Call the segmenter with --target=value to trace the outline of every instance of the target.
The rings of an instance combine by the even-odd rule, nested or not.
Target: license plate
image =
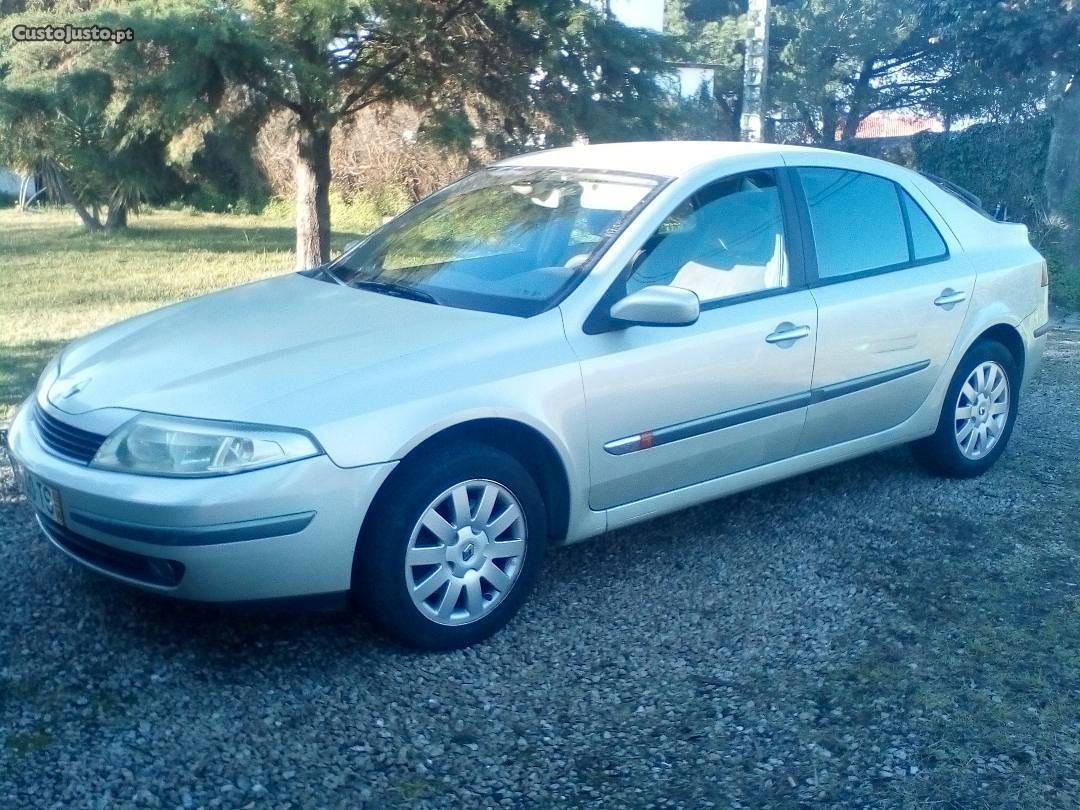
[[[32,506],[38,511],[55,522],[63,525],[64,523],[60,494],[56,488],[47,484],[24,469],[22,475],[25,493]]]

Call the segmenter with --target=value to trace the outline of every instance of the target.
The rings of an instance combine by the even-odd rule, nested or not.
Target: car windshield
[[[659,178],[556,168],[496,167],[477,172],[435,194],[374,232],[371,236],[325,269],[342,284],[443,305],[522,316],[537,314],[557,302],[657,189]]]

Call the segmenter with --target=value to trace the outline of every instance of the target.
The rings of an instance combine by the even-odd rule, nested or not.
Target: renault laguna
[[[245,602],[306,597],[358,602],[386,633],[416,647],[449,648],[474,643],[507,623],[534,585],[546,549],[895,445],[910,444],[918,461],[936,473],[961,478],[983,474],[1006,449],[1024,385],[1039,365],[1048,323],[1047,269],[1022,225],[996,222],[957,187],[882,161],[829,151],[766,145],[670,142],[581,146],[520,156],[476,172],[422,201],[325,265],[186,301],[117,324],[70,344],[48,365],[9,430],[10,451],[42,529],[51,542],[87,568],[146,590],[194,601]]]

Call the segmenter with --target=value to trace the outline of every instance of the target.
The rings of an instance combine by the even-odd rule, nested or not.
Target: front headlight
[[[319,455],[323,451],[311,436],[301,431],[277,427],[146,414],[142,414],[127,422],[111,434],[101,446],[91,462],[92,467],[152,476],[191,476],[198,477],[228,475]]]

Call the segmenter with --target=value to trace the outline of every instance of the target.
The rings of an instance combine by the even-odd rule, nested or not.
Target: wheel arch
[[[1017,365],[1020,379],[1023,379],[1026,360],[1026,349],[1022,335],[1016,327],[1008,323],[1001,322],[989,327],[980,332],[968,347],[968,350],[973,346],[984,340],[993,340],[1004,346],[1012,356]]]
[[[479,417],[456,423],[441,429],[420,441],[405,453],[394,470],[381,485],[374,498],[373,505],[394,483],[399,470],[407,469],[418,459],[438,449],[458,443],[472,443],[485,445],[502,451],[513,457],[527,469],[539,488],[546,507],[549,538],[556,542],[565,539],[569,529],[571,502],[569,475],[565,464],[553,442],[536,428],[518,420],[502,417]],[[373,509],[369,508],[361,532],[361,538],[367,527],[367,520]]]

